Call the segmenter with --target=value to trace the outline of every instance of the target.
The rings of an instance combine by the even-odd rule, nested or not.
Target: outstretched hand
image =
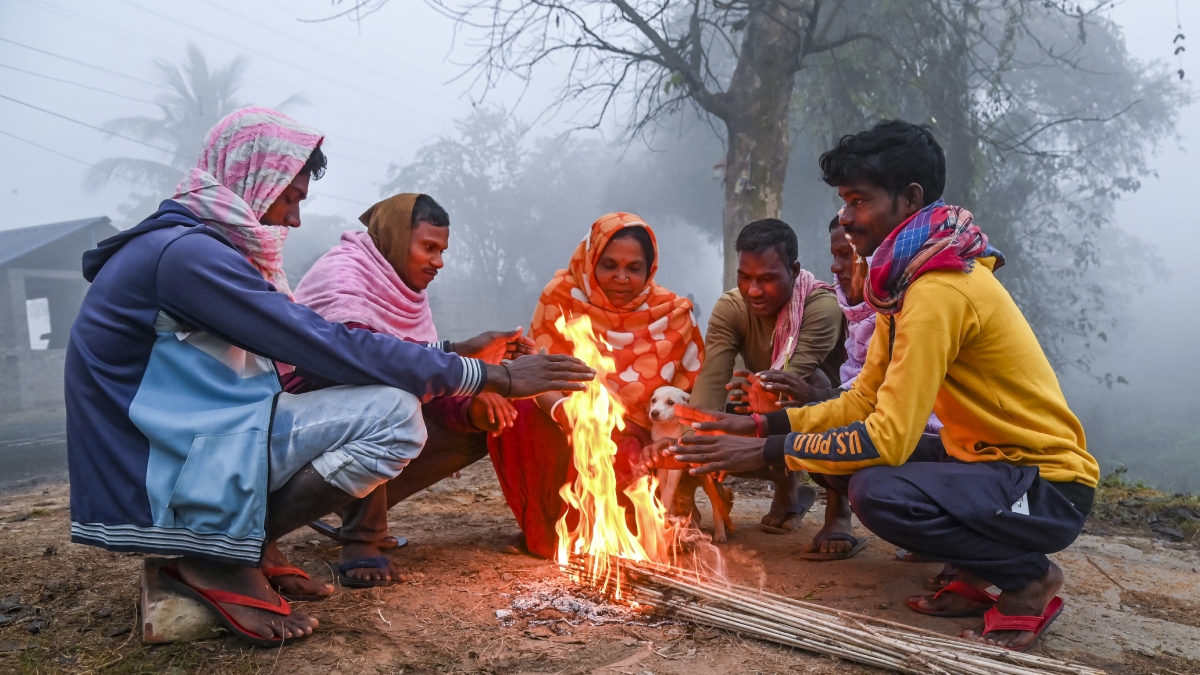
[[[780,398],[779,393],[771,391],[771,387],[766,385],[761,377],[764,373],[756,373],[746,370],[736,370],[734,376],[742,379],[729,383],[725,388],[731,392],[730,400],[736,404],[735,411],[741,414],[773,412],[780,409]]]
[[[776,404],[776,409],[784,402],[795,401],[802,405],[806,405],[814,400],[813,389],[807,381],[793,373],[779,370],[767,370],[757,374],[758,380],[765,391],[777,398],[781,402]]]
[[[722,435],[718,436],[694,436],[681,438],[677,444],[667,449],[666,453],[680,463],[694,465],[688,472],[693,475],[701,475],[720,472],[737,473],[753,471],[765,467],[767,464],[763,454],[765,439]]]
[[[642,471],[649,472],[658,469],[672,470],[689,468],[688,466],[677,461],[674,456],[667,454],[667,450],[678,442],[678,439],[670,438],[663,438],[643,447],[642,452]]]
[[[468,414],[471,424],[478,429],[491,433],[496,433],[513,426],[517,416],[517,410],[508,400],[498,394],[489,392],[483,392],[474,397],[471,401],[468,408]]]
[[[524,335],[524,327],[511,331],[488,331],[462,342],[453,343],[452,350],[461,356],[479,359],[490,364],[498,364],[503,360],[512,360],[524,354],[532,354],[535,347],[533,340]]]
[[[499,393],[511,399],[527,398],[551,391],[584,391],[587,383],[595,378],[596,372],[578,359],[570,356],[553,354],[530,354],[502,366],[488,364],[486,390]]]
[[[675,404],[675,414],[681,423],[691,428],[696,434],[701,436],[721,434],[752,437],[757,435],[757,428],[752,417],[741,415],[736,415],[703,409],[685,404]]]

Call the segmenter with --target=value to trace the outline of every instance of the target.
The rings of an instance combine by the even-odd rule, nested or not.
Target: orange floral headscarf
[[[555,329],[555,321],[566,312],[567,320],[585,314],[589,316],[597,334],[612,346],[617,372],[608,377],[607,386],[625,403],[627,421],[649,430],[648,405],[656,388],[671,385],[689,393],[700,370],[704,355],[703,340],[692,312],[692,302],[654,283],[659,258],[656,238],[652,230],[639,216],[618,212],[604,215],[592,225],[589,236],[576,248],[567,269],[558,271],[542,293],[531,321],[531,334],[537,345],[551,353],[571,354],[574,346]],[[644,227],[654,247],[655,259],[649,270],[645,289],[625,307],[614,307],[599,285],[595,274],[596,264],[611,238],[624,227]]]

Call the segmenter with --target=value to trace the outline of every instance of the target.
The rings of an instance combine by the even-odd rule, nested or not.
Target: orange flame
[[[656,496],[656,481],[650,476],[641,476],[624,491],[634,511],[635,532],[628,527],[627,509],[618,502],[614,461],[618,448],[611,438],[614,429],[624,429],[624,406],[604,385],[608,375],[615,371],[614,359],[604,354],[612,349],[595,338],[590,319],[585,315],[567,322],[560,316],[555,325],[565,338],[574,344],[574,355],[596,370],[596,376],[583,392],[574,393],[564,403],[564,409],[571,422],[574,465],[578,472],[576,480],[563,486],[560,493],[570,508],[578,513],[580,519],[573,529],[569,528],[566,514],[557,522],[558,548],[556,559],[560,565],[567,565],[572,555],[583,555],[587,565],[586,577],[603,581],[603,591],[607,592],[610,578],[616,581],[611,595],[619,599],[621,595],[619,569],[613,557],[670,564],[673,549],[666,509]]]

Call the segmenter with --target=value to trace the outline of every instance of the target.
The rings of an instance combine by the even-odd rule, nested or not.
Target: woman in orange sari
[[[671,385],[689,393],[705,357],[702,337],[692,311],[692,303],[654,282],[658,259],[657,243],[651,228],[637,215],[618,212],[605,215],[593,224],[589,235],[577,247],[566,270],[559,270],[543,291],[532,318],[530,336],[548,353],[571,354],[574,346],[554,327],[558,318],[590,317],[596,335],[612,346],[616,371],[607,378],[606,385],[624,404],[626,429],[612,433],[618,448],[616,467],[619,482],[628,483],[644,446],[650,443],[649,401],[657,388]],[[556,550],[555,524],[567,510],[558,490],[576,476],[567,434],[568,423],[563,406],[564,394],[550,392],[530,401],[514,401],[519,413],[513,427],[489,440],[489,449],[505,496],[523,531],[525,548],[533,554],[550,559]]]

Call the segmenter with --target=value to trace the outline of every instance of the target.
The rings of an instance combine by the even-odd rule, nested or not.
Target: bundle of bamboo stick
[[[577,581],[596,588],[613,588],[616,581],[624,589],[626,599],[651,606],[660,613],[687,621],[888,670],[917,675],[1103,675],[1103,671],[1078,663],[1064,662],[967,641],[865,615],[836,610],[716,579],[706,579],[676,567],[623,560],[609,566],[611,578],[604,580],[587,578],[584,561],[574,558],[565,570]]]

